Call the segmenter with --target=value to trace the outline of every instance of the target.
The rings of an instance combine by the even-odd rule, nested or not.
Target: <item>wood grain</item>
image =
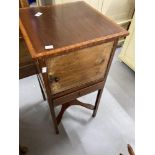
[[[59,55],[76,50],[92,46],[97,45],[115,38],[128,35],[128,32],[91,7],[87,4],[83,2],[76,2],[70,3],[60,5],[56,5],[43,7],[28,8],[24,8],[20,9],[20,27],[29,48],[32,58],[36,58]],[[45,45],[54,45],[54,49],[50,50],[45,50]],[[34,16],[38,11],[43,13],[39,18]]]
[[[94,80],[103,78],[107,67],[108,62],[111,52],[113,46],[113,42],[108,42],[110,43],[104,43],[104,44],[91,47],[76,51],[65,55],[54,57],[47,59],[47,64],[48,72],[49,76],[52,76],[54,80],[55,79],[57,78],[59,80],[55,81],[56,80],[51,81],[51,90],[52,94],[55,94],[66,90],[89,82]]]
[[[100,89],[96,102],[95,107],[91,108],[94,112],[93,116],[95,116],[99,105],[99,102],[113,57],[119,37],[128,36],[128,32],[100,13],[95,10],[84,2],[76,2],[67,4],[30,8],[26,8],[20,9],[20,29],[25,40],[32,58],[34,57],[37,68],[39,74],[40,84],[44,88],[51,113],[56,133],[58,133],[58,123],[61,119],[57,120],[55,113],[54,106],[60,105],[64,105],[72,101],[81,96]],[[45,46],[53,44],[54,48],[50,50],[45,50]],[[47,72],[42,73],[42,68],[47,66]],[[42,15],[38,17],[34,16],[38,12],[42,12]],[[60,117],[61,118],[63,113],[66,108],[65,107]]]
[[[23,8],[25,7],[29,7],[29,5],[28,0],[19,0],[19,6]]]

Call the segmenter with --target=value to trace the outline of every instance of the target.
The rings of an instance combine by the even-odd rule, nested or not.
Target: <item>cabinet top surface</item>
[[[73,2],[75,3],[59,4],[60,5],[47,6],[28,8],[24,8],[20,9],[20,14],[19,12],[20,20],[20,27],[21,31],[29,49],[30,55],[34,58],[46,57],[46,56],[62,54],[69,51],[73,51],[77,49],[102,43],[104,41],[120,37],[128,35],[128,32],[91,7],[83,2]],[[45,46],[50,46],[48,45],[53,45],[53,49],[45,49]],[[43,14],[39,16],[34,16],[37,12],[41,12]]]

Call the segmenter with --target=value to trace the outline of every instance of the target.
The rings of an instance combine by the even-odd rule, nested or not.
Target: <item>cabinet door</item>
[[[62,0],[54,0],[54,3],[57,4],[61,4],[62,2]]]
[[[53,94],[55,94],[71,88],[77,87],[90,82],[99,80],[103,79],[107,66],[110,56],[113,45],[113,41],[108,43],[104,43],[104,44],[91,47],[79,50],[63,55],[52,58],[48,58],[47,61],[47,65],[49,77],[51,84],[51,90]]]
[[[58,4],[68,3],[73,2],[80,1],[78,0],[55,0],[55,3]]]
[[[57,4],[73,2],[80,1],[84,1],[99,11],[108,16],[117,22],[120,23],[123,21],[131,19],[134,11],[135,6],[134,8],[134,6],[135,0],[55,0],[56,5]]]
[[[66,3],[79,1],[83,1],[87,3],[96,9],[100,11],[101,11],[101,5],[103,0],[55,0],[56,5],[57,4],[61,4]]]
[[[101,11],[101,5],[103,0],[83,0],[94,8],[98,10],[99,11]]]
[[[135,22],[134,18],[135,20],[134,16],[130,26],[129,31],[130,34],[129,35],[126,39],[121,52],[119,58],[125,63],[132,69],[135,70]]]
[[[102,13],[108,16],[114,20],[119,23],[120,22],[124,20],[126,20],[131,19],[134,11],[134,2],[135,4],[134,0],[103,0],[102,11]]]

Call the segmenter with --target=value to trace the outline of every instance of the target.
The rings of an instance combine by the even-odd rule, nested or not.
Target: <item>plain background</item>
[[[135,50],[136,56],[136,155],[154,155],[155,153],[154,145],[155,133],[155,68],[155,0],[140,1],[142,0],[136,0],[136,46]],[[0,79],[0,139],[1,145],[0,154],[18,154],[19,148],[19,91],[18,68],[18,54],[19,24],[19,20],[18,16],[19,6],[18,1],[5,1],[1,1],[0,18],[1,19],[0,26],[0,72],[1,70]]]

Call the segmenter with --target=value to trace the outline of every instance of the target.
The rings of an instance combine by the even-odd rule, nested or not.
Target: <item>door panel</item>
[[[95,80],[98,80],[104,77],[104,72],[105,74],[106,69],[113,45],[114,41],[109,43],[104,43],[104,44],[91,47],[80,50],[64,55],[59,56],[52,58],[47,59],[47,65],[49,77],[51,81],[51,89],[53,94],[58,93],[71,88],[82,85]]]

